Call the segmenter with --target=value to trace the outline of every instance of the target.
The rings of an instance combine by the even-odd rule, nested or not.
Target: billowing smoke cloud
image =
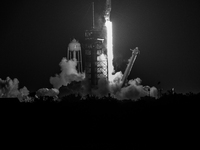
[[[158,92],[157,88],[153,86],[153,87],[150,88],[150,95],[151,97],[155,97],[157,100],[158,96]]]
[[[141,85],[142,80],[139,78],[137,78],[133,80],[129,80],[128,85],[124,86],[126,87],[121,87],[121,80],[123,76],[124,75],[120,72],[118,72],[114,75],[114,79],[113,82],[110,83],[106,80],[99,80],[98,88],[99,89],[95,91],[95,94],[100,97],[101,97],[105,94],[106,95],[109,93],[115,98],[119,100],[125,100],[123,99],[133,100],[137,100],[145,96],[149,96],[157,98],[157,89],[154,87],[145,86]]]
[[[150,88],[149,86],[145,86],[141,85],[142,80],[140,78],[136,78],[136,79],[129,80],[128,85],[125,85],[127,86],[120,88],[122,89],[118,88],[118,92],[115,88],[115,97],[120,100],[128,99],[131,100],[137,100],[141,98],[142,97],[147,96],[151,96],[156,98],[157,94],[156,95],[157,91],[155,87]],[[144,88],[147,87],[149,88]]]
[[[21,101],[28,101],[31,99],[28,97],[29,93],[28,89],[24,86],[23,88],[19,89],[18,90],[19,86],[19,80],[16,78],[13,79],[13,80],[8,77],[7,76],[6,80],[2,80],[0,77],[0,98],[17,98]]]
[[[110,92],[109,88],[109,84],[106,78],[100,78],[98,81],[98,89],[94,90],[92,90],[92,94],[93,94],[99,97],[100,98],[105,97],[103,96],[108,96],[108,95]]]
[[[121,89],[121,80],[123,76],[122,72],[121,71],[116,73],[115,73],[113,78],[113,82],[109,83],[109,88],[110,92],[114,97]]]
[[[59,94],[59,90],[54,88],[50,89],[46,88],[42,88],[40,89],[36,92],[36,93],[35,97],[38,98],[45,97],[46,96],[55,98],[53,99],[56,100],[58,99],[58,97],[57,95]]]
[[[60,92],[59,97],[67,96],[72,94],[75,95],[81,95],[83,97],[89,93],[87,89],[86,90],[87,84],[89,82],[84,82],[86,81],[85,79],[82,81],[76,82],[78,81],[73,81],[66,86],[62,86],[59,90]]]
[[[54,87],[54,88],[58,89],[62,86],[61,90],[64,95],[77,94],[82,96],[83,97],[89,94],[91,94],[100,98],[104,97],[109,95],[119,100],[137,100],[145,96],[149,96],[157,98],[157,89],[154,87],[145,86],[141,85],[142,80],[139,78],[133,79],[128,81],[127,85],[123,87],[121,87],[122,83],[121,80],[123,76],[122,72],[118,72],[113,75],[114,81],[110,82],[105,78],[101,78],[99,79],[97,89],[92,89],[91,93],[88,89],[90,85],[87,84],[89,83],[85,77],[85,75],[83,72],[82,74],[77,72],[76,67],[77,63],[76,60],[68,60],[64,57],[60,63],[61,70],[61,74],[54,76],[56,77],[50,77],[50,82]]]
[[[85,73],[78,73],[76,69],[77,64],[77,60],[76,59],[72,60],[68,60],[65,58],[63,58],[60,63],[59,66],[60,64],[61,69],[61,73],[58,75],[57,73],[55,77],[50,77],[50,82],[53,86],[54,88],[58,89],[62,86],[66,86],[73,81],[82,81],[85,77]]]

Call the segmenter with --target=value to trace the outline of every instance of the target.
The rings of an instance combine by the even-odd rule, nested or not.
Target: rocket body
[[[110,21],[110,17],[111,7],[111,0],[106,0],[105,16],[104,14],[104,16],[106,21]]]

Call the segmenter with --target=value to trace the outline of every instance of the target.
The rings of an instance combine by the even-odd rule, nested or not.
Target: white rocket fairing
[[[110,21],[110,17],[111,7],[111,0],[106,0],[105,16],[104,14],[104,16],[106,21]]]

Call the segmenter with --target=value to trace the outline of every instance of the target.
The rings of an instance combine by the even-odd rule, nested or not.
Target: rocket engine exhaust
[[[131,80],[129,81],[127,86],[125,87],[124,88],[124,84],[130,72],[137,55],[139,53],[137,48],[133,51],[132,55],[131,60],[127,67],[128,68],[124,75],[120,72],[115,73],[113,63],[113,38],[112,23],[110,20],[111,4],[111,0],[106,0],[106,5],[104,15],[105,20],[106,38],[105,36],[106,42],[107,56],[106,58],[103,54],[96,58],[102,60],[107,59],[107,79],[101,78],[98,81],[97,89],[92,89],[92,92],[87,94],[92,94],[96,96],[100,97],[108,95],[109,92],[111,96],[121,100],[126,99],[136,100],[141,97],[143,96],[152,95],[154,98],[157,90],[155,87],[149,88],[150,90],[149,91],[140,84],[142,79],[138,78],[134,79],[136,80]],[[84,74],[77,73],[76,67],[77,63],[72,60],[67,60],[65,59],[61,61],[60,65],[62,69],[61,68],[62,71],[60,75],[56,75],[56,77],[51,77],[50,82],[55,86],[53,87],[58,89],[62,86],[66,86],[72,82],[73,81],[80,81],[79,88],[80,90],[75,90],[80,92],[80,95],[86,95],[87,91],[84,90],[87,89],[87,79]],[[150,92],[154,93],[153,95],[148,93],[150,93]]]
[[[106,21],[105,26],[106,26],[107,34],[107,51],[108,67],[108,81],[111,82],[113,81],[113,77],[115,77],[111,74],[114,73],[113,58],[113,39],[112,35],[113,37],[112,32],[112,22],[110,21]]]

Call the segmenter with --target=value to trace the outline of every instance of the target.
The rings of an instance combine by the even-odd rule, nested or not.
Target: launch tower
[[[94,22],[94,3],[92,4],[93,8],[93,22],[92,29],[88,30],[85,31],[85,40],[84,44],[85,60],[85,69],[86,77],[91,87],[89,88],[94,89],[96,88],[98,84],[98,80],[101,78],[106,78],[104,79],[108,80],[108,67],[107,50],[105,44],[106,46],[106,39],[104,34],[103,36],[103,28],[99,28],[95,27]]]
[[[106,51],[103,41],[106,40],[102,37],[101,36],[102,31],[94,28],[95,29],[87,30],[85,32],[85,43],[84,47],[85,51],[85,69],[86,77],[88,80],[91,86],[91,88],[96,88],[99,79],[102,78],[106,78],[107,80],[108,75],[107,56],[105,52],[105,49]]]

